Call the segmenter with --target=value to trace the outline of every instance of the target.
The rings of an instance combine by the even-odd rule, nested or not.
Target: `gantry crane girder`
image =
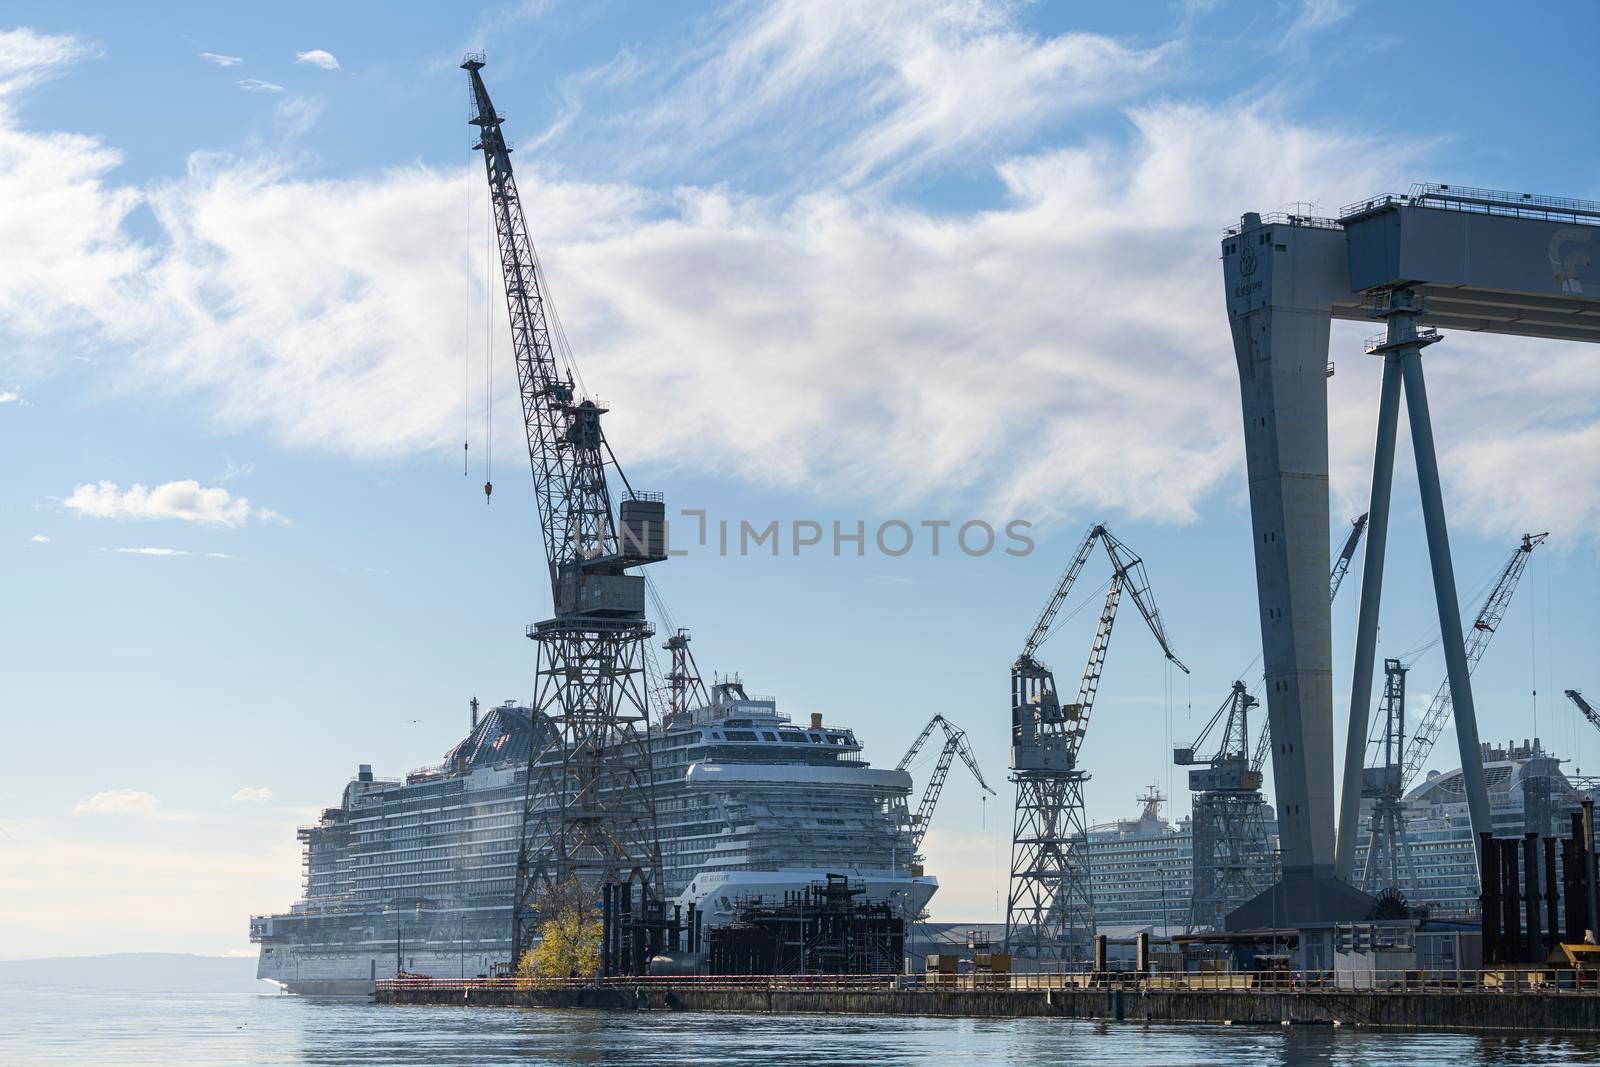
[[[932,774],[920,800],[916,813],[911,816],[912,825],[911,830],[914,846],[919,853],[953,761],[958,755],[971,772],[980,786],[991,795],[995,792],[987,783],[967,740],[965,732],[951,723],[942,714],[935,714],[898,763],[897,769],[906,770],[919,753],[937,726],[946,736]]]

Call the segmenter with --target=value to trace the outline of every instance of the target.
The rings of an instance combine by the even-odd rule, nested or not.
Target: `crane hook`
[[[484,484],[484,489],[486,500],[486,504],[488,504],[493,489],[492,482],[486,481]]]

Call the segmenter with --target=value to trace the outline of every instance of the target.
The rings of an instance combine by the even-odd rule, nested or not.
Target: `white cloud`
[[[253,507],[247,498],[233,495],[223,487],[201,487],[197,481],[191,479],[160,484],[152,489],[136,483],[124,492],[115,482],[81,483],[62,504],[81,516],[123,520],[174,519],[206,525],[238,527],[253,519],[260,521],[282,521],[281,516],[269,509]]]
[[[52,76],[68,65],[96,54],[96,50],[86,42],[70,36],[40,34],[26,27],[12,30],[0,30],[0,97],[24,88],[44,78]]]
[[[1286,47],[1296,45],[1312,34],[1341,22],[1350,14],[1352,8],[1349,0],[1302,0],[1299,14],[1286,32],[1283,42]]]
[[[157,818],[164,817],[158,798],[148,792],[129,788],[123,788],[98,792],[79,801],[73,809],[73,815],[98,815],[131,816],[143,818]]]
[[[223,559],[231,559],[235,558],[232,555],[218,552],[209,552],[205,554],[206,558]]]
[[[1150,91],[1174,46],[1136,49],[1097,33],[1068,33],[1043,39],[1018,29],[1016,8],[1004,3],[957,0],[932,4],[902,0],[866,5],[826,5],[797,0],[740,8],[702,48],[706,56],[676,86],[618,120],[617,166],[638,168],[753,151],[804,171],[811,181],[834,180],[849,186],[904,178],[937,162],[996,147],[1065,113]],[[789,122],[795,112],[810,113],[815,121]]]
[[[296,53],[295,63],[315,66],[324,70],[340,70],[339,62],[334,55],[324,49],[312,49],[312,50]]]
[[[679,102],[741,96],[689,150],[710,153],[775,121],[827,142],[817,157],[829,161],[797,196],[682,184],[669,195],[633,184],[557,179],[525,158],[518,177],[579,363],[617,406],[608,428],[623,458],[888,504],[988,506],[1036,519],[1087,511],[1186,521],[1209,496],[1242,490],[1236,371],[1220,300],[1219,229],[1242,212],[1308,199],[1335,204],[1393,185],[1427,146],[1292,121],[1270,100],[1139,103],[1122,110],[1128,132],[1006,155],[940,98],[885,22],[862,45],[875,54],[825,99],[812,96],[806,77],[825,64],[813,50],[844,32],[808,7],[760,12],[664,92],[642,75],[623,88]],[[0,138],[14,146],[0,172],[1,237],[20,231],[43,255],[0,261],[0,329],[33,341],[0,357],[48,359],[56,332],[98,323],[96,346],[130,351],[115,373],[121,386],[200,392],[228,432],[262,428],[287,445],[374,459],[460,445],[461,365],[438,354],[461,350],[463,292],[482,310],[483,225],[463,240],[463,179],[482,205],[481,172],[407,166],[339,181],[302,178],[282,157],[196,154],[184,178],[129,191],[106,184],[118,157],[98,141],[31,135],[0,117]],[[1504,510],[1488,495],[1519,448],[1549,459],[1519,490],[1562,536],[1600,529],[1600,493],[1561,493],[1559,485],[1593,485],[1583,434],[1600,422],[1600,390],[1574,346],[1451,336],[1449,349],[1487,343],[1530,374],[1492,375],[1490,360],[1456,368],[1431,389],[1441,451],[1471,457],[1445,470],[1452,511],[1479,518]],[[997,128],[1020,131],[1060,113],[1048,91],[1118,94],[1144,83],[1120,75],[1161,60],[1110,42],[1031,39],[981,5],[905,33],[939,55],[1001,55],[1035,73],[999,109]],[[1371,366],[1336,325],[1331,420],[1335,492],[1363,497],[1370,463]],[[952,158],[988,159],[1002,195],[983,210],[930,212],[895,199],[879,181]],[[774,59],[773,84],[742,95],[698,75],[715,67],[743,80],[763,56]],[[158,248],[128,234],[120,220],[138,202],[148,203],[167,241]],[[759,36],[770,20],[804,26],[787,44]],[[670,131],[677,111],[628,110]],[[505,325],[496,314],[497,353],[508,351]],[[96,221],[58,235],[59,219]],[[482,352],[482,311],[468,349]],[[22,211],[45,196],[59,209]]]
[[[30,539],[31,542],[41,544],[49,543],[51,539],[47,536],[42,534],[35,534]]]
[[[241,65],[242,57],[206,52],[201,52],[197,56],[205,61],[221,67],[231,67]]]
[[[21,399],[20,394],[14,391],[0,391],[0,404],[16,403]]]
[[[161,557],[181,557],[193,555],[189,551],[163,547],[124,547],[113,549],[116,553]]]
[[[267,787],[242,787],[232,794],[231,801],[235,803],[260,804],[271,801],[273,796],[272,790]]]
[[[256,92],[282,92],[284,87],[278,84],[255,78],[246,78],[236,82],[237,86],[245,91]]]

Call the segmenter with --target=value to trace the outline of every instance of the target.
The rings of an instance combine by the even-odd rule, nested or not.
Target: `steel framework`
[[[659,497],[629,493],[622,503],[620,539],[607,480],[606,458],[611,453],[600,424],[606,407],[577,390],[571,357],[548,297],[548,286],[528,233],[502,125],[482,79],[483,55],[470,53],[463,62],[472,90],[471,124],[479,128],[477,148],[483,155],[495,224],[529,456],[555,616],[527,628],[538,647],[534,714],[554,724],[549,744],[529,750],[513,904],[511,966],[515,969],[535,936],[542,902],[556,886],[575,878],[594,897],[603,883],[639,882],[646,911],[659,910],[660,850],[650,789],[649,704],[643,672],[651,628],[644,617],[644,578],[628,570],[664,558],[664,508]]]
[[[1088,962],[1094,933],[1093,903],[1087,862],[1084,785],[1089,776],[1079,765],[1079,756],[1097,694],[1118,606],[1124,590],[1134,601],[1169,662],[1188,672],[1170,648],[1142,561],[1100,523],[1089,530],[1034,625],[1011,671],[1012,711],[1012,780],[1016,786],[1006,938],[1009,952],[1018,957],[1068,965]],[[1112,562],[1113,573],[1075,702],[1061,704],[1052,671],[1034,656],[1054,628],[1058,615],[1098,540]]]

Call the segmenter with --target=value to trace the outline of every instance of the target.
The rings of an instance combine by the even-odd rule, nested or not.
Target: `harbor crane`
[[[1091,526],[1033,626],[1011,668],[1012,778],[1016,791],[1006,926],[1007,947],[1014,956],[1063,963],[1085,961],[1094,932],[1092,897],[1085,851],[1086,828],[1083,787],[1089,776],[1078,761],[1099,686],[1117,609],[1125,591],[1133,600],[1169,663],[1189,673],[1170,647],[1142,560],[1100,523]],[[1035,656],[1054,628],[1064,603],[1098,542],[1104,549],[1114,569],[1075,701],[1061,702],[1052,671]]]
[[[924,791],[916,813],[912,817],[912,835],[915,848],[919,852],[954,758],[958,755],[982,788],[991,796],[995,792],[987,783],[970,748],[964,731],[950,723],[943,715],[935,714],[898,763],[897,769],[906,770],[924,746],[936,727],[942,728],[945,739],[932,775]]]
[[[1361,798],[1372,802],[1372,818],[1362,882],[1364,887],[1373,886],[1380,871],[1388,871],[1389,888],[1401,888],[1397,883],[1402,868],[1410,886],[1417,886],[1402,797],[1424,767],[1434,744],[1448,723],[1452,707],[1450,680],[1442,681],[1409,743],[1405,740],[1404,700],[1407,666],[1397,659],[1385,661],[1386,678],[1383,705],[1375,725],[1378,733],[1368,741],[1375,751],[1362,776]],[[1474,672],[1504,616],[1532,550],[1547,539],[1548,533],[1524,534],[1464,636],[1468,675]],[[1348,832],[1353,847],[1356,828],[1340,829],[1341,836]]]
[[[531,746],[527,763],[513,895],[511,968],[515,970],[529,949],[547,900],[575,880],[589,898],[603,890],[607,905],[642,919],[631,950],[620,954],[637,971],[660,945],[638,945],[639,932],[664,929],[661,853],[650,782],[649,711],[645,665],[652,629],[645,616],[646,578],[635,569],[665,559],[664,505],[659,495],[632,491],[601,428],[606,406],[580,390],[569,347],[550,298],[549,285],[531,239],[502,127],[505,118],[495,109],[481,75],[485,56],[470,53],[463,62],[472,94],[471,117],[486,170],[529,456],[554,615],[526,628],[538,651],[532,715],[553,725],[548,744]],[[614,509],[607,471],[614,469],[627,491]],[[635,885],[639,890],[639,913],[633,911]]]
[[[1267,836],[1259,757],[1253,760],[1249,742],[1249,712],[1260,705],[1243,681],[1235,681],[1229,694],[1189,746],[1174,749],[1173,757],[1175,765],[1198,768],[1189,771],[1189,789],[1194,792],[1192,810],[1193,874],[1189,929],[1221,927],[1224,916],[1268,887],[1275,878]],[[1220,727],[1217,751],[1207,755],[1197,755]]]
[[[1406,830],[1402,774],[1399,758],[1405,747],[1405,699],[1408,668],[1400,659],[1388,658],[1385,662],[1385,688],[1379,716],[1381,763],[1364,770],[1363,794],[1372,798],[1368,848],[1363,871],[1362,889],[1370,895],[1386,888],[1401,892],[1414,891],[1418,885],[1414,857]]]

